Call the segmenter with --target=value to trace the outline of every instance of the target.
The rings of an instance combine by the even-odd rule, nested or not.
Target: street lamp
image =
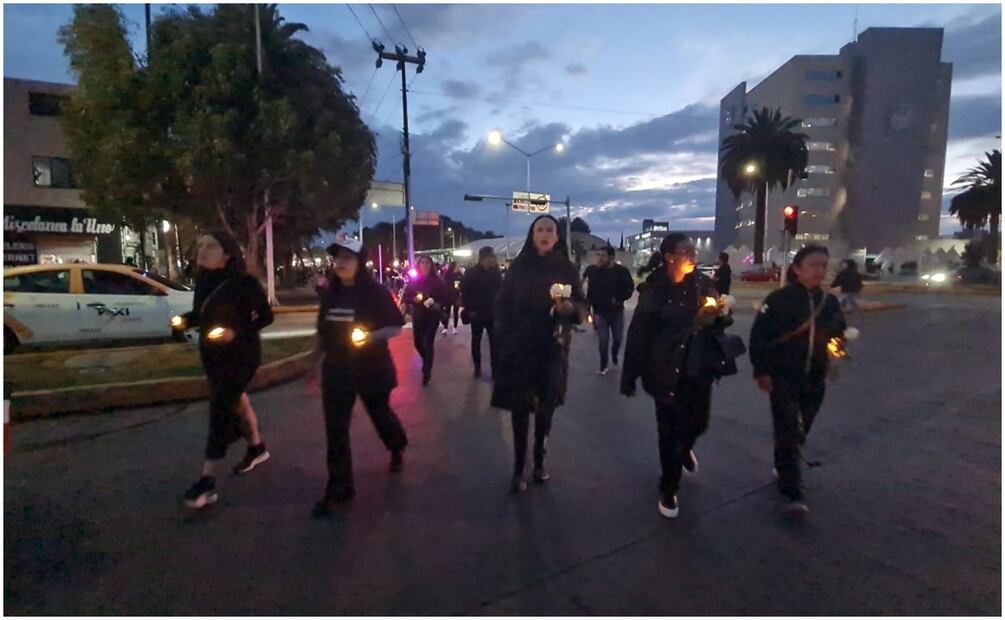
[[[744,174],[748,176],[752,176],[758,173],[758,167],[755,163],[751,162],[746,164],[744,168]]]

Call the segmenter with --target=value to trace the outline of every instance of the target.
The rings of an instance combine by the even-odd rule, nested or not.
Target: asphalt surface
[[[491,383],[471,379],[467,327],[457,336],[438,338],[433,384],[423,389],[409,331],[393,344],[402,384],[391,399],[410,435],[406,469],[398,476],[387,473],[387,455],[360,408],[355,415],[352,437],[358,496],[330,520],[312,519],[309,509],[325,488],[324,437],[320,400],[297,382],[251,396],[273,459],[245,477],[220,480],[221,502],[198,514],[181,508],[176,500],[198,473],[206,429],[206,403],[113,412],[21,424],[13,427],[4,469],[4,612],[15,614],[1001,614],[1001,315],[1000,298],[900,295],[883,297],[910,307],[852,318],[862,332],[830,393],[808,443],[810,458],[823,463],[806,474],[811,515],[800,521],[785,521],[771,475],[771,427],[767,398],[753,386],[745,357],[738,376],[724,379],[714,392],[712,427],[697,445],[700,473],[682,483],[680,518],[666,521],[656,511],[659,472],[653,404],[643,394],[629,401],[617,394],[618,375],[598,377],[594,334],[579,334],[574,341],[569,401],[557,414],[548,457],[553,480],[517,498],[507,494],[512,446],[508,416],[488,407]],[[754,312],[741,306],[735,331],[746,338]],[[238,444],[228,456],[235,462],[244,451]]]

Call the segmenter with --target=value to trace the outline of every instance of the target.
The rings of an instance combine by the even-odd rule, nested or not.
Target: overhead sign
[[[546,194],[521,192],[512,192],[512,210],[516,211],[540,214],[550,213],[550,195]]]
[[[399,207],[403,208],[405,203],[404,190],[404,184],[396,182],[389,182],[373,181],[370,186],[365,199],[364,207],[375,204],[379,207]]]
[[[13,207],[4,207],[4,232],[29,233],[33,232],[67,234],[107,235],[114,232],[116,228],[115,224],[100,222],[96,217],[90,217],[87,211],[67,209],[56,209]]]
[[[414,226],[434,226],[438,227],[440,224],[440,220],[438,212],[413,211],[412,214]]]

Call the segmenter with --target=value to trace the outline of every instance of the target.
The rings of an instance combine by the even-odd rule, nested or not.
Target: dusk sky
[[[573,214],[585,217],[596,233],[617,243],[618,235],[640,232],[642,218],[666,219],[681,229],[713,229],[718,100],[743,80],[751,87],[796,54],[834,54],[853,37],[856,15],[860,32],[869,27],[935,26],[945,28],[943,60],[954,64],[946,185],[1000,143],[1001,123],[1001,10],[999,5],[539,5],[400,5],[396,6],[414,39],[427,50],[427,69],[412,82],[409,105],[413,161],[413,202],[418,210],[439,211],[477,228],[505,232],[505,216],[501,203],[464,203],[463,193],[509,194],[525,187],[524,157],[507,147],[489,148],[485,135],[494,128],[528,152],[562,140],[568,145],[564,154],[542,153],[532,161],[533,190],[573,197]],[[362,28],[345,5],[282,5],[280,14],[311,29],[303,38],[324,51],[330,63],[342,68],[346,89],[357,95],[364,120],[379,136],[378,180],[401,181],[399,79],[391,62],[374,72],[374,55],[363,29],[392,49],[394,41],[415,49],[392,5],[374,5],[353,5]],[[56,38],[58,28],[71,20],[71,5],[4,5],[4,76],[72,83],[74,79]],[[121,5],[132,24],[134,49],[143,54],[143,5]],[[368,224],[391,215],[384,209],[366,214]],[[514,218],[513,234],[521,234],[527,222]],[[944,216],[943,233],[958,226]],[[154,5],[154,16],[171,5]]]

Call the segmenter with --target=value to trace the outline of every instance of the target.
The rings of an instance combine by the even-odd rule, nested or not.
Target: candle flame
[[[184,320],[182,316],[176,315],[171,319],[171,323],[172,327],[179,328],[184,325]]]
[[[223,327],[214,327],[208,332],[207,337],[212,340],[219,339],[223,337],[225,330]]]
[[[704,306],[707,307],[716,307],[718,302],[715,298],[711,297],[706,297],[705,299]]]
[[[362,345],[366,341],[367,337],[367,332],[359,328],[354,328],[351,333],[351,341],[357,346]]]
[[[422,302],[424,297],[422,293],[418,293],[416,296],[415,300],[420,303]]]
[[[843,358],[847,356],[847,352],[844,347],[844,341],[841,339],[836,337],[829,340],[827,346],[828,351],[831,356],[837,359]]]

